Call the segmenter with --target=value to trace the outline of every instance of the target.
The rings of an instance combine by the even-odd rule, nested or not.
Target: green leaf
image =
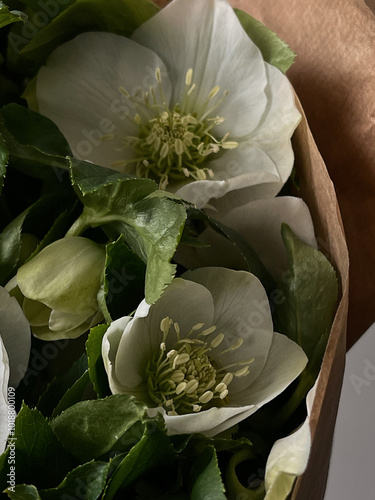
[[[69,221],[73,210],[75,207],[73,206],[71,210],[67,210],[58,215],[52,226],[43,239],[40,241],[35,250],[28,258],[27,260],[29,260],[39,253],[45,247],[57,240],[63,238],[69,225]]]
[[[282,40],[273,32],[262,23],[245,12],[235,8],[234,10],[244,30],[260,50],[265,61],[279,69],[284,73],[292,66],[295,58],[295,54],[286,43]]]
[[[107,307],[113,321],[114,320],[132,313],[143,299],[145,292],[145,281],[146,265],[124,242],[122,235],[116,242],[107,245],[106,250],[106,262],[104,288]]]
[[[301,346],[309,359],[307,366],[295,383],[291,386],[293,390],[285,401],[282,394],[254,416],[259,418],[258,427],[267,429],[269,433],[278,428],[290,419],[293,414],[304,400],[308,392],[314,384],[320,369],[336,308],[338,293],[338,285],[336,273],[333,267],[322,253],[299,240],[293,233],[288,225],[282,224],[282,235],[288,258],[288,270],[278,287],[283,293],[283,297],[275,307],[274,322],[275,330],[286,335]]]
[[[106,183],[102,178],[98,187],[92,187],[90,191],[82,192],[82,168],[86,169],[87,164],[71,159],[71,177],[73,185],[81,192],[81,198],[85,206],[82,214],[68,234],[73,235],[80,234],[90,226],[95,227],[107,224],[118,234],[123,234],[125,242],[140,259],[147,264],[145,284],[145,296],[148,303],[152,304],[159,298],[163,290],[171,281],[175,272],[175,266],[170,263],[181,236],[186,217],[186,211],[182,205],[174,200],[157,192],[155,183],[147,179],[119,179],[115,182]]]
[[[69,473],[59,486],[56,488],[40,491],[43,500],[66,500],[78,498],[88,500],[97,500],[104,489],[110,465],[109,463],[93,461],[78,467]]]
[[[47,388],[43,394],[41,395],[37,404],[37,409],[47,417],[50,417],[64,395],[85,373],[87,370],[88,365],[86,356],[83,356],[75,362],[70,369],[67,370],[63,375],[56,377],[49,383]]]
[[[63,479],[68,471],[75,465],[74,460],[63,448],[44,417],[37,409],[30,410],[24,403],[16,418],[14,436],[16,464],[16,470],[17,482],[21,483],[32,484],[39,488],[47,488],[52,487]]]
[[[20,144],[31,146],[38,151],[47,155],[55,155],[66,156],[72,154],[69,146],[65,138],[56,125],[48,118],[38,113],[17,104],[12,103],[5,106],[0,110],[4,125],[7,129]]]
[[[114,184],[118,181],[133,178],[131,175],[121,173],[111,169],[84,161],[73,159],[71,159],[71,176],[72,184],[78,188],[78,194],[81,198],[100,189],[100,188]],[[157,188],[156,186],[152,188],[149,180],[148,182],[150,191],[147,191],[148,194]]]
[[[165,432],[151,421],[146,427],[144,434],[140,440],[128,453],[113,473],[103,496],[103,500],[112,500],[118,491],[126,489],[136,480],[152,468],[164,465],[170,465],[176,460],[176,454]]]
[[[79,459],[82,463],[98,457],[109,451],[129,428],[136,422],[142,419],[146,408],[145,404],[138,402],[128,395],[114,395],[103,399],[81,402],[67,409],[51,422],[51,427],[66,449]]]
[[[71,200],[63,196],[46,196],[41,198],[34,204],[13,220],[4,230],[0,235],[0,284],[4,285],[16,269],[20,259],[22,244],[22,234],[28,232],[32,233],[39,237],[43,237],[48,233],[49,235],[43,244],[49,242],[52,236],[57,236],[61,235],[61,230],[65,229],[65,225],[62,227],[59,223],[65,223],[66,219],[56,222],[56,219],[64,209],[64,206],[69,205]]]
[[[102,340],[108,328],[108,325],[98,325],[90,330],[90,334],[86,343],[86,349],[88,361],[88,366],[90,379],[99,398],[102,398],[110,395],[110,391],[108,383],[108,378],[105,370],[101,352]]]
[[[67,171],[68,167],[65,157],[71,154],[70,147],[58,128],[52,121],[36,112],[19,105],[12,103],[3,107],[0,112],[0,131],[2,134],[9,152],[9,156],[11,164],[28,175],[43,179],[47,179],[57,175],[56,169],[61,168]]]
[[[7,488],[6,492],[9,498],[13,500],[42,500],[36,487],[32,485],[20,484],[11,488]]]
[[[27,16],[22,12],[14,10],[9,12],[9,8],[3,3],[5,2],[0,1],[0,28],[12,23],[21,21],[25,22],[27,20]]]
[[[288,258],[288,270],[279,285],[284,295],[284,301],[276,307],[276,325],[277,331],[286,335],[301,346],[309,359],[316,354],[317,346],[322,338],[327,339],[334,316],[338,294],[338,284],[335,270],[323,254],[319,251],[304,243],[295,236],[288,225],[282,224],[282,235]],[[325,346],[321,345],[319,356],[322,357]]]
[[[220,469],[219,469],[216,452],[214,446],[208,446],[195,462],[191,471],[191,481],[192,485],[191,492],[191,500],[224,500],[226,499],[224,486],[221,477]]]
[[[8,148],[7,150],[6,144],[0,132],[0,195],[4,185],[4,181],[6,174],[6,168],[8,163],[9,157]]]
[[[129,37],[135,29],[155,14],[159,10],[153,3],[147,0],[71,0],[61,5],[59,1],[51,3],[43,9],[47,22],[42,28],[36,26],[31,15],[23,30],[18,27],[14,27],[9,35],[10,47],[9,57],[13,64],[19,65],[23,63],[24,72],[32,73],[43,63],[48,55],[57,47],[80,33],[87,31],[107,31]],[[42,12],[41,8],[38,3],[37,11]]]
[[[122,210],[128,205],[141,200],[155,191],[157,187],[156,183],[149,179],[144,179],[129,177],[110,169],[83,161],[70,158],[70,166],[71,182],[84,204],[94,212],[114,212]]]
[[[87,389],[89,385],[90,381],[88,370],[86,370],[81,376],[66,392],[61,399],[52,413],[51,417],[53,418],[60,414],[61,412],[86,398],[84,398],[84,394]]]

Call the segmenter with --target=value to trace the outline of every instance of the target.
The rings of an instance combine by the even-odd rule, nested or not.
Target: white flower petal
[[[229,269],[213,267],[198,269],[184,273],[183,278],[192,280],[202,284],[210,291],[214,299],[215,314],[213,323],[218,327],[214,335],[222,331],[226,337],[217,350],[212,352],[212,358],[215,359],[215,353],[231,347],[240,337],[244,341],[241,348],[230,352],[220,357],[220,364],[224,365],[254,359],[250,366],[250,371],[249,375],[234,380],[231,384],[231,394],[233,388],[237,391],[249,386],[262,372],[268,357],[273,337],[273,325],[268,298],[260,281],[253,275],[244,271],[234,271]],[[238,366],[238,370],[244,366]],[[253,402],[249,400],[245,404]]]
[[[8,390],[9,370],[9,362],[6,350],[5,349],[4,344],[0,335],[0,454],[4,451],[6,445],[8,434]]]
[[[199,208],[203,208],[210,200],[222,197],[228,193],[256,185],[270,183],[277,185],[280,183],[280,178],[275,165],[268,155],[260,149],[255,147],[251,147],[245,144],[241,144],[238,148],[226,151],[222,156],[207,163],[207,167],[212,169],[213,175],[212,179],[208,180],[191,182],[180,187],[175,191],[182,198],[193,203]]]
[[[137,91],[146,92],[152,86],[156,86],[155,69],[159,67],[163,76],[163,90],[168,102],[171,89],[164,65],[158,56],[150,50],[124,37],[110,33],[83,33],[67,43],[63,44],[54,51],[43,68],[38,72],[36,88],[39,111],[54,121],[68,140],[75,157],[93,162],[110,168],[113,162],[135,156],[130,148],[124,149],[123,142],[124,136],[137,135],[139,129],[125,116],[130,114],[132,119],[137,112],[136,108],[118,89],[122,87],[135,97]]]
[[[311,443],[311,439],[308,419],[306,419],[303,425],[295,432],[286,438],[278,440],[273,447],[267,461],[267,469],[265,482],[267,493],[264,500],[283,500],[288,497],[293,486],[295,479],[304,472],[308,460]]]
[[[220,116],[224,116],[226,120],[221,127],[225,134],[228,130],[233,136],[238,137],[251,133],[259,123],[266,108],[266,96],[264,92],[267,82],[264,62],[259,50],[246,34],[229,4],[223,0],[175,0],[156,15],[137,29],[133,36],[135,40],[157,52],[166,64],[173,87],[173,103],[179,102],[184,91],[186,74],[189,69],[193,69],[193,80],[198,90],[191,95],[194,110],[198,111],[215,86],[219,86],[221,92],[229,91],[229,95],[217,111]],[[212,102],[220,98],[220,91]]]
[[[4,343],[9,359],[11,373],[10,376],[9,385],[16,388],[23,377],[27,369],[29,360],[31,345],[31,339],[30,326],[20,306],[14,297],[10,297],[8,293],[4,288],[0,287],[0,335]]]
[[[127,324],[132,320],[133,317],[127,316],[112,322],[104,335],[102,343],[102,356],[109,383],[112,394],[124,393],[124,388],[118,381],[115,375],[114,365],[119,343]]]
[[[189,434],[200,433],[209,437],[214,436],[243,420],[249,416],[254,412],[252,405],[240,407],[231,407],[213,408],[197,413],[193,413],[184,415],[168,416],[163,408],[156,408],[148,409],[148,415],[152,417],[159,413],[163,414],[166,425],[168,435],[183,434]]]
[[[246,205],[234,208],[227,212],[219,211],[211,216],[217,215],[223,224],[237,231],[249,243],[259,256],[269,272],[275,277],[280,278],[287,267],[287,256],[281,235],[281,227],[282,223],[288,224],[296,235],[307,244],[316,248],[317,244],[314,232],[314,228],[309,209],[302,199],[288,196],[250,202]]]
[[[313,224],[308,207],[302,199],[294,197],[279,197],[270,199],[253,201],[237,206],[234,201],[224,197],[212,202],[209,208],[204,209],[208,215],[236,231],[255,251],[274,278],[280,279],[287,267],[287,257],[281,234],[281,227],[282,223],[288,224],[297,237],[307,244],[317,248],[317,242],[315,237]],[[246,269],[246,264],[239,252],[234,245],[209,227],[198,238],[212,246],[208,247],[197,248],[191,247],[183,247],[178,250],[175,260],[188,268],[193,268],[209,266],[222,266],[235,269]]]
[[[302,372],[306,365],[308,360],[300,346],[284,335],[274,333],[272,343],[266,363],[261,373],[251,385],[238,393],[232,391],[231,396],[232,404],[241,405],[250,403],[255,405],[258,409],[281,393]]]
[[[115,370],[117,379],[130,390],[137,387],[145,378],[145,370],[147,363],[159,349],[163,338],[160,328],[160,321],[168,316],[180,325],[182,337],[187,334],[192,327],[198,323],[203,323],[208,327],[212,325],[213,317],[213,300],[208,290],[201,285],[180,279],[175,279],[164,292],[161,297],[149,310],[149,314],[145,317],[138,317],[128,324],[120,341],[117,354]],[[167,348],[171,348],[178,338],[171,333],[166,339]]]
[[[306,399],[306,403],[308,415],[301,427],[290,435],[275,442],[272,448],[267,461],[265,479],[266,495],[264,500],[283,500],[287,498],[293,486],[295,479],[304,472],[307,465],[311,446],[311,437],[309,423],[309,418],[314,398],[317,385],[317,380],[315,385],[309,392]]]
[[[301,115],[295,105],[295,100],[293,90],[287,78],[275,67],[266,63],[266,70],[268,82],[266,93],[268,100],[267,110],[258,126],[258,128],[252,132],[249,142],[251,144],[256,145],[265,151],[275,163],[281,179],[280,189],[290,175],[293,165],[294,159],[293,150],[291,144],[291,138],[295,129],[300,121]]]

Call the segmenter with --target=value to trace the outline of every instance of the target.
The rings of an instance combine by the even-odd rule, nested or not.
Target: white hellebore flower
[[[83,33],[55,50],[37,76],[36,93],[39,111],[54,121],[66,137],[76,157],[121,171],[156,180],[159,185],[202,207],[209,199],[220,197],[231,191],[268,182],[267,196],[274,196],[289,176],[292,168],[293,156],[290,138],[301,117],[294,104],[293,91],[286,77],[277,69],[264,61],[260,52],[244,31],[234,12],[226,0],[175,0],[138,28],[130,39],[115,34],[98,32]]]
[[[20,306],[14,297],[10,297],[8,292],[2,287],[0,287],[0,454],[4,450],[9,432],[8,397],[8,386],[14,389],[17,387],[25,374],[28,366],[31,344],[31,335],[29,323],[25,317]]]
[[[283,391],[301,372],[306,365],[307,359],[301,348],[285,336],[274,332],[267,297],[259,280],[250,273],[222,268],[203,268],[185,273],[183,278],[175,279],[155,304],[149,307],[143,300],[133,317],[124,317],[111,324],[103,340],[102,353],[112,393],[128,393],[147,403],[149,415],[163,414],[168,434],[202,433],[208,436],[213,436],[246,418]]]

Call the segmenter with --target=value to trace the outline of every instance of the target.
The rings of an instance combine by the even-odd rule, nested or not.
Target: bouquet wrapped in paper
[[[149,1],[53,0],[44,2],[10,2],[0,4],[3,47],[2,104],[0,111],[1,232],[0,237],[1,428],[0,484],[3,498],[46,500],[61,498],[113,499],[120,498],[241,498],[274,500],[318,498],[323,494],[344,362],[347,301],[347,253],[334,191],[297,99],[285,74],[295,59],[291,48],[261,23],[223,0],[175,0],[161,11]]]

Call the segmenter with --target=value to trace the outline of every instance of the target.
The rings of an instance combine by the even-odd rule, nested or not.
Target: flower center
[[[253,359],[228,365],[223,367],[219,366],[220,358],[223,354],[239,348],[243,342],[242,338],[228,348],[219,352],[214,351],[222,344],[225,337],[223,333],[218,334],[210,342],[203,340],[216,331],[215,325],[203,330],[203,324],[194,325],[185,337],[181,338],[179,325],[167,316],[161,321],[160,328],[163,333],[163,340],[160,345],[160,350],[148,364],[146,372],[148,392],[152,401],[166,410],[169,415],[185,414],[195,412],[215,406],[223,406],[229,404],[229,391],[228,387],[234,377],[246,376],[249,372],[249,366]],[[172,324],[177,340],[172,349],[167,351],[165,342],[171,329]]]
[[[216,154],[223,150],[237,148],[238,142],[228,141],[229,132],[219,139],[214,136],[211,129],[225,121],[223,117],[211,116],[214,111],[227,97],[228,92],[224,92],[220,99],[213,100],[220,90],[218,86],[213,87],[204,104],[200,108],[200,114],[188,112],[193,106],[189,104],[190,98],[196,87],[192,82],[193,71],[189,68],[185,80],[185,91],[181,101],[171,110],[166,102],[164,94],[160,69],[156,69],[156,78],[158,83],[157,94],[152,86],[149,91],[133,98],[124,88],[119,89],[131,102],[136,107],[137,111],[133,118],[128,117],[139,129],[138,137],[128,136],[123,139],[124,148],[132,147],[136,154],[134,160],[113,162],[112,167],[120,166],[127,167],[131,163],[135,164],[135,174],[140,177],[150,177],[159,182],[159,189],[165,189],[170,180],[179,181],[189,178],[193,180],[205,180],[214,176],[211,169],[204,166],[205,161],[209,155]]]

